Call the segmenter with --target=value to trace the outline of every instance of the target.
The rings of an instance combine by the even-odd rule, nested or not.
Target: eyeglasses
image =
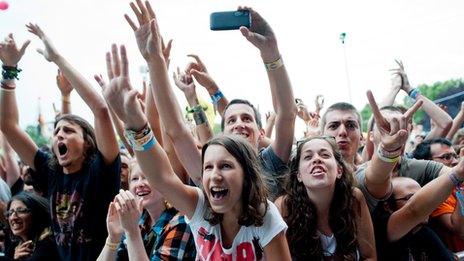
[[[434,158],[443,159],[441,160],[449,161],[453,159],[457,159],[461,158],[455,153],[445,153],[445,154],[438,156],[432,157]]]
[[[17,216],[23,216],[31,212],[30,211],[28,208],[18,208],[16,209],[14,211],[14,209],[6,211],[5,214],[6,218],[8,218],[14,214],[12,213],[16,213]]]
[[[401,198],[396,198],[393,200],[398,201],[403,201],[401,200],[407,201],[415,194],[411,193],[413,194],[409,194]]]

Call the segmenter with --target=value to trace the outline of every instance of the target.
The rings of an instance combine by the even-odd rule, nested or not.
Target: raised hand
[[[30,256],[31,256],[34,248],[34,243],[31,241],[33,240],[29,240],[19,244],[15,249],[14,256],[14,260],[21,260],[25,259]]]
[[[413,89],[410,84],[408,78],[408,77],[405,71],[404,66],[401,60],[395,60],[399,68],[390,70],[391,71],[392,71],[393,76],[397,76],[392,79],[392,85],[395,84],[394,88],[395,87],[397,87],[399,83],[399,81],[401,81],[400,85],[403,90],[407,93],[409,94],[412,90]],[[401,78],[396,78],[399,77]]]
[[[180,71],[179,67],[177,67],[177,73],[173,71],[173,79],[176,85],[187,97],[192,96],[196,96],[195,87],[192,77],[185,73]]]
[[[70,83],[60,70],[58,68],[58,72],[56,78],[57,85],[60,91],[63,96],[69,96],[73,89],[72,85]]]
[[[110,80],[108,84],[104,82],[101,76],[97,75],[94,76],[97,81],[103,89],[103,95],[108,103],[116,114],[126,125],[130,129],[138,130],[142,128],[146,122],[141,105],[138,99],[140,93],[136,90],[132,88],[129,77],[128,70],[129,72],[127,54],[124,45],[121,45],[119,53],[117,46],[113,43],[111,51],[106,54],[106,60],[108,77]]]
[[[209,74],[204,64],[198,56],[194,54],[189,54],[188,56],[193,58],[196,62],[190,62],[187,66],[186,73],[189,75],[193,76],[197,82],[201,85],[206,88],[206,89],[210,94],[214,94],[218,89],[218,87],[215,82]]]
[[[270,122],[274,122],[275,120],[276,115],[275,112],[271,111],[267,111],[269,112],[266,112],[265,116],[266,120],[266,124],[269,124]]]
[[[239,7],[238,10],[248,10],[250,13],[252,21],[249,29],[244,26],[240,27],[240,31],[245,38],[260,50],[264,61],[269,63],[278,59],[280,54],[279,53],[277,45],[277,41],[273,31],[269,24],[264,20],[259,13],[248,7]]]
[[[37,36],[43,43],[45,47],[45,49],[37,49],[37,53],[38,52],[43,55],[46,60],[50,62],[56,62],[56,61],[60,56],[58,52],[50,40],[45,34],[40,27],[36,24],[29,23],[29,24],[25,26],[27,27],[29,32],[30,32]]]
[[[296,99],[297,103],[296,105],[297,107],[297,116],[301,119],[306,123],[310,121],[311,117],[311,116],[306,106],[302,101],[301,99]]]
[[[15,41],[12,33],[10,33],[5,39],[4,41],[0,43],[0,61],[1,59],[3,65],[8,66],[15,67],[20,60],[24,54],[27,47],[30,43],[30,40],[25,41],[19,49],[18,48]]]
[[[367,97],[371,106],[376,125],[381,135],[381,141],[383,149],[390,152],[399,150],[403,147],[406,142],[408,138],[408,124],[411,119],[413,115],[422,105],[422,101],[418,101],[401,116],[393,116],[388,120],[382,115],[373,95],[371,91],[367,91]]]
[[[144,5],[141,0],[136,0],[137,6],[132,2],[129,4],[137,18],[139,25],[137,26],[126,13],[124,16],[131,27],[134,31],[139,50],[146,61],[158,58],[163,58],[164,61],[165,53],[163,53],[163,48],[162,39],[159,32],[159,28],[157,23],[155,14],[149,2],[146,0]]]
[[[106,219],[108,235],[112,243],[120,242],[119,241],[123,233],[123,229],[116,209],[115,202],[111,202],[108,209],[107,219]]]
[[[315,113],[318,115],[320,115],[320,111],[321,111],[324,105],[324,96],[322,95],[317,95],[315,99],[315,103],[316,109]]]
[[[129,191],[120,190],[120,192],[115,198],[115,206],[117,211],[121,226],[126,233],[132,232],[136,232],[139,228],[138,227],[138,220],[142,212],[142,199],[136,199],[134,195]]]

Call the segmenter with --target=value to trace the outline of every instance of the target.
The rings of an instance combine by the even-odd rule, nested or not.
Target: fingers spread
[[[107,74],[110,81],[114,78],[113,67],[111,62],[112,58],[110,53],[108,52],[107,51],[106,56],[107,73]]]
[[[134,31],[138,30],[137,29],[137,26],[135,24],[127,14],[124,15],[124,16],[126,20]]]
[[[422,106],[423,102],[422,100],[419,100],[415,102],[415,104],[404,113],[404,116],[408,122],[411,118],[412,118],[413,114]]]
[[[129,72],[128,65],[128,61],[126,49],[124,45],[122,45],[120,46],[121,62],[121,66],[122,76],[126,77],[130,77],[129,76],[128,70]]]
[[[119,76],[121,73],[120,60],[117,46],[116,44],[112,44],[111,53],[112,59],[112,63],[113,73],[115,77]]]

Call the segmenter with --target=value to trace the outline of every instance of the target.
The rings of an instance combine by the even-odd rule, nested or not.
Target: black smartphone
[[[210,30],[234,30],[239,29],[242,25],[250,29],[251,23],[251,18],[249,10],[240,10],[236,11],[220,12],[215,12],[210,15]]]

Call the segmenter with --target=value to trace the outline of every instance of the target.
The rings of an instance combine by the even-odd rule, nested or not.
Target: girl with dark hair
[[[156,140],[134,92],[127,78],[128,65],[125,47],[121,46],[120,50],[121,56],[114,47],[112,56],[115,66],[121,66],[120,72],[105,89],[104,94],[105,98],[125,125],[127,137],[132,145],[141,168],[151,186],[157,190],[177,209],[186,215],[195,241],[198,260],[260,260],[264,257],[268,260],[291,260],[284,232],[287,227],[274,204],[268,201],[265,186],[261,176],[257,154],[248,142],[240,137],[223,136],[214,138],[203,146],[201,163],[202,167],[201,180],[202,189],[184,184],[174,172],[165,151]],[[130,244],[141,240],[140,235],[132,237],[128,235],[128,252],[130,260],[142,260],[146,254],[142,244]],[[119,199],[116,207],[122,215],[137,204],[134,196],[128,193]],[[108,65],[108,71],[113,71],[112,65]],[[118,80],[125,78],[124,83]]]
[[[276,200],[276,204],[288,225],[287,236],[292,257],[295,260],[352,260],[367,259],[376,260],[375,246],[372,222],[363,195],[358,189],[353,187],[353,181],[352,174],[344,161],[341,154],[338,150],[333,138],[319,137],[314,137],[298,143],[296,154],[290,162],[290,173],[287,178],[285,194]]]
[[[59,260],[57,249],[50,226],[51,226],[48,200],[33,193],[22,192],[12,198],[7,207],[5,215],[8,220],[8,231],[11,238],[10,244],[6,246],[6,257],[12,260]]]

